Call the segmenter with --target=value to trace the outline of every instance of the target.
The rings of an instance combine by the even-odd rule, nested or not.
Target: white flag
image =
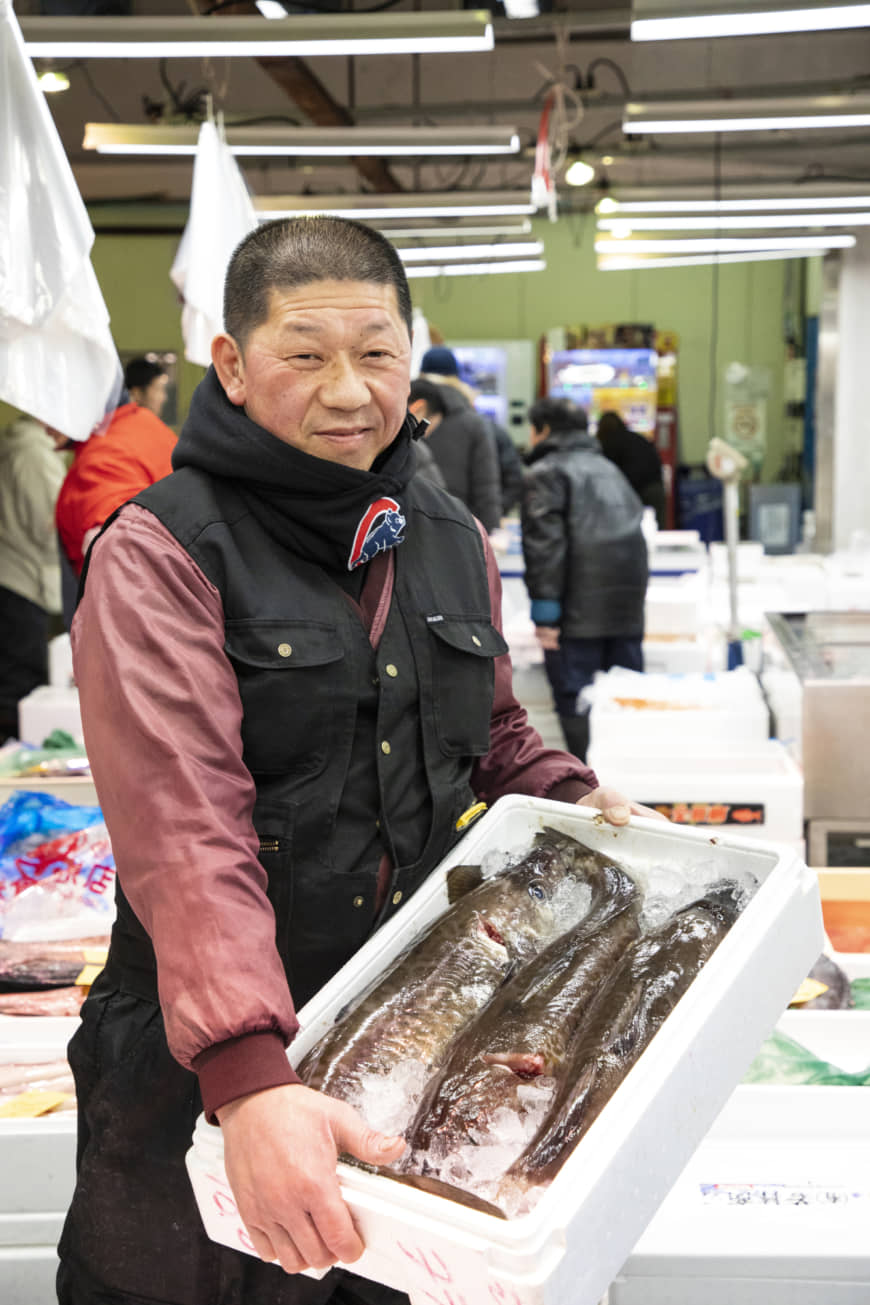
[[[78,441],[86,439],[118,401],[122,382],[121,366],[109,327],[109,315],[89,258],[95,235],[24,43],[9,0],[0,0],[0,398]]]
[[[243,237],[258,226],[258,220],[243,176],[232,154],[213,123],[202,122],[200,129],[194,166],[189,218],[169,275],[183,297],[182,326],[186,359],[205,367],[211,364],[210,342],[223,328],[223,289],[226,270],[232,253]]]

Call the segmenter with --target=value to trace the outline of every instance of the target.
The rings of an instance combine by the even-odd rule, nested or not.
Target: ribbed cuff
[[[209,1123],[217,1124],[216,1111],[229,1102],[254,1092],[281,1085],[301,1082],[289,1062],[281,1035],[273,1032],[260,1032],[233,1038],[204,1050],[192,1061],[192,1067],[198,1078],[203,1101],[204,1112]]]
[[[537,599],[530,602],[530,613],[533,623],[538,626],[556,626],[560,624],[562,607],[559,600]]]

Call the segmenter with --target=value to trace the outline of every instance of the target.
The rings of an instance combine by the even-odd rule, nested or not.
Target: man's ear
[[[224,332],[214,337],[211,346],[212,361],[219,380],[231,403],[241,407],[245,403],[246,392],[244,363],[240,347],[233,337]]]

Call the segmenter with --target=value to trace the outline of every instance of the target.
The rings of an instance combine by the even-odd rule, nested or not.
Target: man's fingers
[[[287,1272],[299,1272],[308,1267],[323,1269],[330,1267],[340,1256],[325,1244],[310,1213],[301,1210],[289,1229],[278,1229],[272,1238],[278,1252],[281,1263]]]
[[[278,1257],[271,1240],[264,1231],[246,1224],[246,1229],[256,1253],[264,1262],[274,1262]]]
[[[634,814],[667,822],[667,818],[661,812],[642,804],[633,802],[631,804],[631,812]]]

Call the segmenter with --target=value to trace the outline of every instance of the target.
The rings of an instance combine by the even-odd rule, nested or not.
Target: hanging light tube
[[[792,3],[788,7],[779,9],[732,5],[727,12],[676,13],[672,11],[659,11],[631,20],[630,35],[632,41],[650,41],[716,38],[859,28],[870,26],[870,4],[863,3],[820,6],[816,1],[804,5]]]
[[[466,192],[467,198],[463,200],[455,192],[431,193],[425,194],[316,196],[258,196],[254,198],[254,205],[261,220],[322,214],[349,218],[367,222],[395,218],[431,219],[436,218],[533,216],[538,210],[526,192]]]
[[[397,252],[404,263],[413,263],[490,258],[537,258],[543,253],[543,244],[539,241],[514,242],[445,246],[411,247],[398,248]]]
[[[423,277],[484,275],[488,274],[533,272],[545,270],[546,262],[542,259],[521,259],[498,262],[470,263],[410,266],[406,270],[406,276],[410,279]]]
[[[857,241],[853,235],[832,235],[823,236],[744,238],[700,238],[660,240],[632,240],[629,246],[618,240],[595,240],[596,253],[624,255],[646,254],[713,253],[719,254],[782,249],[803,249],[817,252],[835,248],[852,248]]]
[[[870,225],[870,211],[865,213],[752,215],[671,217],[627,216],[598,219],[597,230],[613,232],[626,223],[635,231],[704,231],[751,230],[866,226]]]
[[[23,16],[20,21],[26,52],[32,58],[95,58],[304,57],[421,53],[454,53],[492,50],[494,39],[490,13],[485,10],[468,11],[315,15],[298,14],[267,22],[260,16],[197,17],[193,16]]]
[[[605,271],[628,270],[644,270],[656,268],[674,268],[691,266],[729,264],[763,261],[774,261],[815,256],[821,251],[813,250],[774,250],[772,251],[746,251],[739,253],[689,255],[671,257],[640,257],[602,256],[597,261],[598,270]]]
[[[597,210],[603,214],[644,213],[718,213],[770,210],[838,209],[870,209],[870,195],[858,196],[820,197],[807,194],[803,196],[738,199],[702,200],[619,201],[608,196],[600,202]]]
[[[743,131],[806,130],[858,127],[870,125],[870,96],[862,94],[805,97],[776,97],[741,100],[699,100],[676,103],[665,101],[626,104],[622,125],[623,132],[632,135],[640,134],[727,133]]]
[[[382,128],[330,126],[296,128],[280,126],[226,126],[225,137],[230,153],[239,156],[288,156],[311,157],[354,156],[489,155],[518,153],[520,149],[520,140],[515,128],[483,125],[479,127],[436,128],[411,126]],[[166,126],[106,123],[86,123],[83,148],[114,155],[196,155],[199,130],[197,125]]]
[[[491,224],[475,225],[466,225],[462,219],[445,222],[443,225],[430,227],[422,226],[391,227],[378,224],[377,229],[390,240],[407,239],[445,239],[451,236],[473,237],[503,235],[528,235],[532,229],[531,219],[524,219],[516,222],[497,223],[494,219]]]

